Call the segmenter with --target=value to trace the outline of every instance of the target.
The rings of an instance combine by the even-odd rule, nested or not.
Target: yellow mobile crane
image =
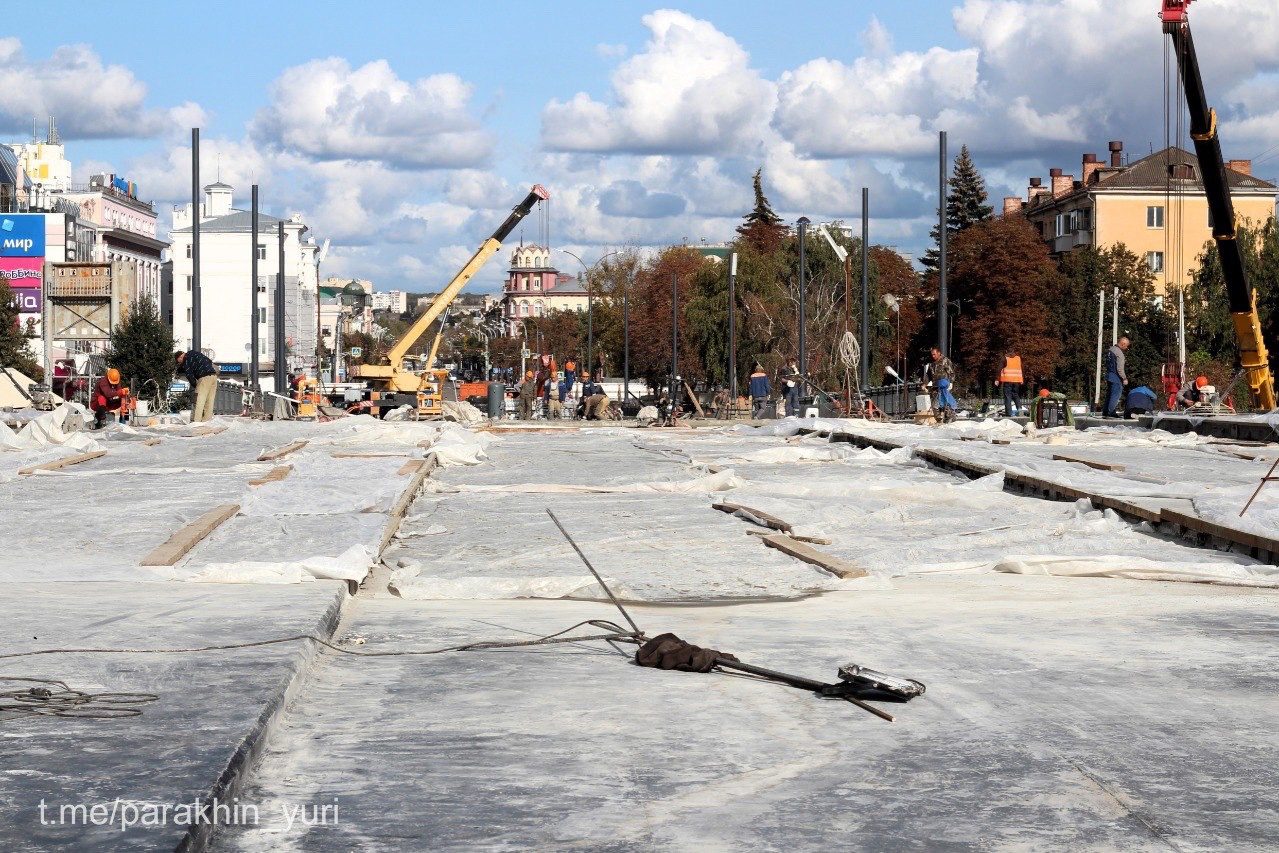
[[[1213,235],[1217,245],[1243,368],[1250,391],[1252,406],[1266,412],[1276,407],[1276,397],[1273,378],[1256,307],[1256,295],[1249,285],[1241,249],[1236,239],[1236,220],[1217,129],[1217,114],[1208,106],[1186,10],[1193,0],[1162,0],[1161,19],[1165,33],[1170,36],[1176,55],[1190,117],[1190,133],[1199,163],[1202,180],[1212,217]]]
[[[406,355],[432,323],[446,310],[467,283],[499,249],[502,242],[539,201],[550,199],[550,194],[540,185],[535,185],[524,200],[514,208],[502,225],[489,237],[390,350],[385,364],[359,365],[352,370],[352,376],[367,381],[372,391],[371,397],[375,406],[382,409],[397,407],[406,403],[415,406],[420,416],[438,416],[441,412],[442,391],[448,372],[431,368],[439,337],[432,349],[432,358],[419,373],[405,366]]]

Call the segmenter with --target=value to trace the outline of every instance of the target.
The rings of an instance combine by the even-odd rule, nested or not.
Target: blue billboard
[[[45,217],[41,214],[2,214],[0,218],[0,257],[44,257],[46,245],[45,240]]]

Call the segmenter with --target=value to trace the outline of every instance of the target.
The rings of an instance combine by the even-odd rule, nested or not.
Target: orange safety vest
[[[1010,356],[1006,358],[1004,367],[1001,369],[999,378],[1001,383],[1008,384],[1023,384],[1024,380],[1022,366],[1022,362],[1020,356]]]

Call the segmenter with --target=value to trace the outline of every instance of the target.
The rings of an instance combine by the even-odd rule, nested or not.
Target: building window
[[[1164,206],[1147,206],[1147,228],[1159,229],[1164,227]]]
[[[186,321],[191,323],[192,319],[192,310],[189,306],[186,310]]]
[[[542,317],[544,313],[544,307],[543,302],[539,300],[539,301],[535,303],[534,312],[534,316],[538,317]]]
[[[260,306],[258,310],[259,314],[259,318],[258,322],[261,324],[266,324],[266,308]]]
[[[186,258],[190,259],[192,256],[192,247],[189,243],[185,248]]]
[[[1146,260],[1148,267],[1152,273],[1162,273],[1164,270],[1164,253],[1159,251],[1146,252]]]
[[[266,260],[266,248],[265,244],[258,244],[257,249],[257,258],[260,260]]]
[[[186,275],[186,289],[188,293],[192,292],[193,286],[193,275]]]

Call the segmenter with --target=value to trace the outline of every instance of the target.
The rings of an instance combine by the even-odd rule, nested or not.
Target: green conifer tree
[[[781,219],[773,209],[762,188],[762,167],[755,172],[753,177],[754,207],[744,218],[744,222],[736,230],[743,240],[760,251],[771,252],[778,247],[786,233],[786,228]]]
[[[153,399],[166,393],[174,374],[173,352],[175,344],[172,331],[160,318],[155,302],[149,296],[143,296],[134,302],[122,320],[113,330],[106,355],[107,363],[120,370],[122,379],[136,397],[143,399]]]
[[[948,241],[959,233],[980,222],[990,219],[993,213],[992,207],[986,203],[988,196],[983,177],[972,160],[966,144],[955,159],[952,174],[948,181],[949,191],[947,195],[946,214]],[[939,231],[935,225],[930,233],[932,244],[921,261],[928,272],[937,271],[939,256]]]
[[[41,373],[31,353],[28,339],[20,325],[19,309],[10,287],[6,281],[0,280],[0,367],[11,367],[34,379],[40,379]]]

